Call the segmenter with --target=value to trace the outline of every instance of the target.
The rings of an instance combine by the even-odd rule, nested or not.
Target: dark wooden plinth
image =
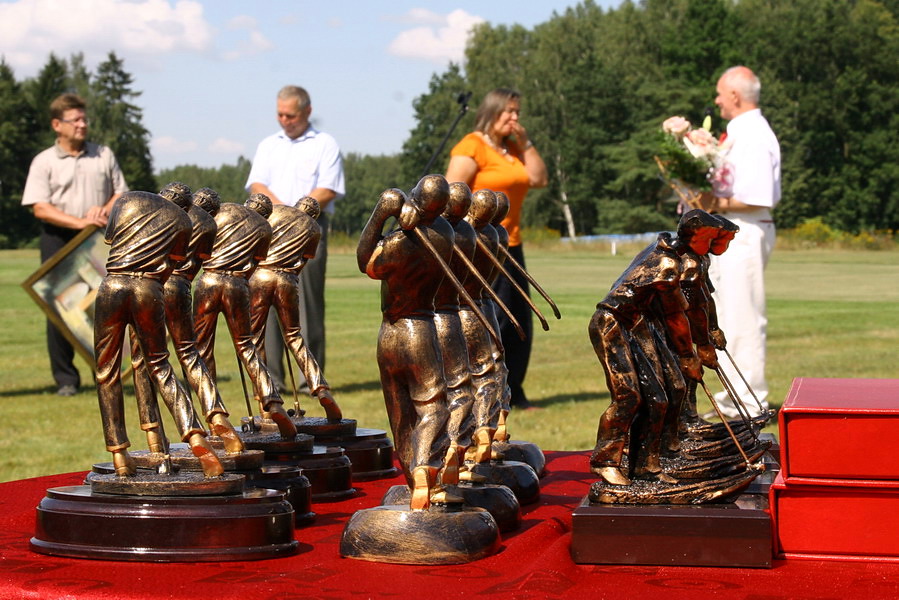
[[[351,462],[344,453],[343,449],[339,447],[314,445],[311,452],[266,452],[266,465],[275,466],[287,464],[299,466],[302,470],[303,474],[310,482],[312,499],[319,502],[323,501],[338,500],[352,496],[356,491],[352,485]]]
[[[408,507],[394,506],[381,506],[357,511],[345,525],[340,544],[341,556],[377,562],[428,565],[459,564],[469,562],[495,554],[500,544],[500,537],[497,525],[492,516],[485,510],[474,508],[447,509],[434,507],[424,511],[410,511]]]
[[[612,505],[592,504],[585,498],[572,515],[571,556],[576,564],[609,564],[744,567],[770,568],[773,554],[770,515],[764,510],[767,506],[767,498],[757,495],[743,495],[733,504],[692,506],[686,505]]]
[[[394,477],[398,471],[394,465],[394,447],[385,430],[365,428],[357,428],[354,434],[350,435],[332,437],[326,436],[316,438],[317,443],[328,446],[341,446],[351,463],[352,478],[356,481],[364,481]]]
[[[258,470],[242,472],[246,479],[246,488],[256,488],[276,490],[284,492],[285,498],[293,507],[295,515],[295,527],[299,528],[313,523],[317,514],[311,510],[312,499],[310,482],[302,473],[302,469],[294,465],[281,465],[277,466],[264,466]]]
[[[447,485],[446,489],[448,493],[464,498],[464,506],[484,509],[489,512],[496,522],[499,529],[503,533],[513,531],[519,528],[521,523],[521,514],[520,503],[511,490],[503,485],[461,483],[457,485]],[[411,489],[405,485],[395,485],[388,489],[382,499],[382,505],[400,505],[408,507],[411,499]]]
[[[295,513],[295,524],[297,528],[311,524],[314,520],[316,515],[311,509],[311,486],[308,479],[302,474],[302,470],[297,465],[281,465],[279,466],[265,466],[252,470],[231,472],[230,474],[243,476],[243,483],[237,493],[242,492],[244,488],[255,488],[279,490],[285,493],[286,500],[291,504]],[[114,475],[114,467],[112,462],[94,464],[91,472],[85,480],[85,485],[91,485],[93,474]],[[154,475],[156,471],[145,469],[138,469],[138,478]]]
[[[266,490],[249,490],[240,495],[195,497],[157,497],[93,494],[88,486],[68,486],[49,489],[37,508],[35,535],[30,542],[31,549],[38,553],[79,558],[148,562],[253,560],[286,556],[297,552],[298,543],[294,539],[293,510],[281,492]]]
[[[312,435],[317,439],[321,437],[351,436],[356,431],[357,423],[355,419],[342,419],[338,421],[331,421],[323,417],[314,417],[296,416],[291,419],[300,434]],[[270,419],[264,419],[258,416],[254,416],[251,424],[248,417],[243,417],[241,421],[243,429],[265,433],[278,433],[278,425]]]
[[[495,442],[493,446],[495,450],[503,454],[504,460],[522,462],[527,464],[534,470],[538,477],[542,477],[545,473],[546,459],[541,449],[535,443],[516,440],[511,440],[504,442]]]
[[[470,465],[470,469],[475,473],[482,475],[487,478],[487,483],[506,486],[513,492],[521,505],[526,505],[539,501],[540,493],[539,479],[535,471],[527,464],[515,461],[505,460]]]

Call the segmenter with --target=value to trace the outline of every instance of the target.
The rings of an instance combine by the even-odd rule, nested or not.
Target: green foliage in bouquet
[[[666,178],[670,180],[679,180],[689,187],[704,191],[712,190],[708,176],[712,166],[706,159],[694,157],[676,136],[659,129],[658,136],[658,157],[664,167]]]

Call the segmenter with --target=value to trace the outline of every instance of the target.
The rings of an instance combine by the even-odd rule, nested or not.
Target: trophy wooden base
[[[516,440],[511,440],[503,442],[494,442],[493,448],[504,455],[504,460],[522,462],[529,465],[540,478],[545,474],[546,459],[541,449],[535,444],[531,442]]]
[[[283,440],[278,432],[267,432],[250,430],[242,431],[239,434],[244,444],[248,450],[260,450],[265,453],[264,460],[268,460],[269,455],[274,454],[311,452],[314,445],[314,436],[307,434],[299,434],[292,440]]]
[[[257,470],[242,472],[246,479],[245,484],[247,488],[257,488],[281,491],[285,494],[285,498],[293,508],[295,515],[294,521],[297,528],[312,524],[315,520],[316,514],[311,509],[312,498],[310,481],[302,474],[300,467],[293,465],[280,465],[276,466],[264,466]]]
[[[353,434],[333,437],[324,436],[315,438],[317,443],[328,446],[341,446],[351,463],[352,477],[354,481],[364,481],[394,477],[398,473],[394,463],[394,447],[385,430],[365,428],[357,428]]]
[[[468,483],[464,482],[457,485],[446,485],[447,493],[464,498],[464,506],[480,508],[489,512],[496,522],[500,532],[506,533],[518,529],[521,524],[521,511],[519,501],[508,487],[500,485]],[[408,508],[411,498],[411,489],[406,485],[395,485],[388,489],[382,499],[382,505],[401,505]]]
[[[329,436],[331,437],[352,435],[356,429],[356,420],[350,419],[342,419],[338,421],[331,421],[323,417],[316,417],[294,416],[292,420],[299,434],[311,435],[317,438]],[[263,418],[257,415],[252,418],[252,423],[248,417],[241,418],[242,429],[265,433],[278,433],[278,425],[272,420]]]
[[[187,472],[182,475],[199,479],[200,484],[183,489],[191,495],[217,495],[227,493],[241,493],[245,487],[276,490],[284,492],[286,499],[294,509],[295,517],[295,524],[297,528],[311,524],[317,515],[311,510],[311,487],[308,479],[302,475],[302,470],[297,465],[281,465],[279,466],[265,466],[251,470],[228,472],[227,477],[206,479],[196,473]],[[85,485],[96,485],[96,474],[114,477],[115,470],[112,462],[93,464],[92,471],[85,480]],[[135,480],[139,481],[150,477],[161,478],[151,469],[139,468]],[[223,487],[225,483],[242,476],[243,478],[237,489]],[[170,485],[165,495],[184,495],[184,493],[173,493]],[[133,487],[124,493],[138,494],[137,488]],[[120,478],[112,481],[112,485],[121,485],[123,480]],[[100,493],[106,491],[101,488],[93,487],[93,491]]]
[[[311,487],[311,496],[314,501],[328,501],[345,499],[355,494],[356,490],[352,485],[351,463],[342,448],[334,446],[322,446],[314,445],[311,451],[299,452],[266,452],[266,464],[271,466],[294,465],[301,467],[304,476],[309,480]]]
[[[471,507],[453,508],[434,507],[421,511],[412,511],[407,507],[393,505],[378,507],[357,511],[346,524],[340,541],[340,552],[342,556],[368,561],[403,564],[438,565],[468,563],[494,554],[500,546],[500,536],[498,527],[492,516],[485,510]]]
[[[591,504],[586,497],[572,515],[571,556],[576,564],[603,564],[705,566],[770,568],[773,554],[770,516],[766,511],[767,499],[760,495],[743,495],[735,503],[698,505],[615,505]]]
[[[486,483],[501,485],[508,487],[515,495],[521,505],[533,504],[539,501],[540,493],[539,479],[535,471],[526,463],[508,460],[492,461],[484,463],[477,463],[469,465],[470,470],[487,478]]]
[[[251,490],[235,495],[189,497],[171,497],[94,494],[89,486],[67,486],[49,489],[37,508],[35,534],[30,543],[31,550],[43,554],[80,558],[149,562],[245,561],[286,556],[297,552],[298,544],[294,539],[293,510],[280,491]]]
[[[314,445],[314,436],[300,432],[294,441],[282,440],[277,433],[260,431],[245,431],[240,434],[246,447],[264,451],[264,465],[269,466],[299,466],[302,470],[302,474],[309,480],[312,499],[317,501],[342,499],[353,495],[357,491],[352,487],[350,462],[341,448]]]

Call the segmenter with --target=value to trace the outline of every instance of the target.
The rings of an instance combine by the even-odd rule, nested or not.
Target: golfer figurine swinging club
[[[382,193],[361,236],[357,251],[358,267],[370,277],[382,281],[382,325],[379,333],[377,355],[383,391],[397,453],[412,494],[409,505],[385,505],[357,512],[346,525],[341,542],[341,555],[368,560],[414,564],[461,564],[494,553],[500,538],[495,520],[486,510],[461,506],[462,499],[449,494],[437,478],[449,450],[447,392],[434,318],[434,296],[445,276],[459,283],[447,265],[453,254],[454,230],[442,215],[449,197],[449,185],[441,175],[428,175],[421,180],[408,199],[401,190],[389,189]],[[384,226],[391,217],[397,220],[400,229],[384,234]]]

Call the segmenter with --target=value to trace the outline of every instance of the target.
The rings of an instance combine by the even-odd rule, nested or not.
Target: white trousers
[[[712,259],[709,273],[715,290],[713,296],[716,306],[719,325],[727,341],[726,347],[733,362],[722,351],[718,353],[719,362],[725,375],[729,380],[751,416],[758,416],[763,408],[767,410],[768,387],[765,376],[766,338],[767,322],[764,271],[775,243],[775,226],[767,209],[761,209],[753,213],[726,213],[722,215],[741,228],[725,253]],[[736,418],[740,414],[725,391],[714,394],[721,410],[727,417]],[[759,402],[756,402],[733,363],[739,368]]]

